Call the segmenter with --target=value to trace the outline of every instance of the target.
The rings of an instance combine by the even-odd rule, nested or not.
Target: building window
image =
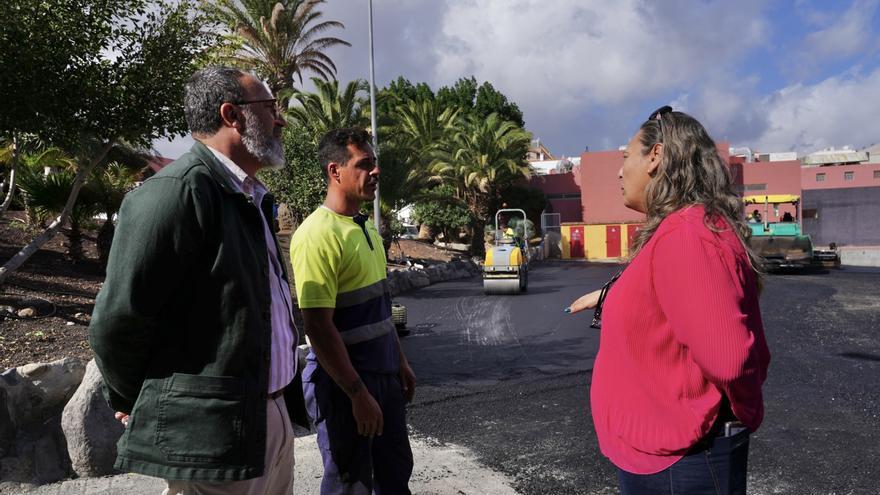
[[[854,178],[854,172],[852,171],[846,171],[848,172],[844,172],[844,180],[847,181],[852,181]]]
[[[816,182],[824,182],[826,177],[826,174],[824,173],[817,173],[815,177]]]
[[[746,184],[744,187],[745,191],[761,191],[766,190],[766,183],[761,183],[763,184]]]
[[[804,208],[802,211],[803,219],[818,219],[818,209],[812,209]]]
[[[877,170],[873,171],[873,178],[876,179],[880,179],[880,170]]]

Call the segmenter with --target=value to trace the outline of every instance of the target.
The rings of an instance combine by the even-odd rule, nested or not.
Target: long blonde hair
[[[670,214],[689,205],[702,205],[705,210],[704,223],[710,230],[719,231],[714,225],[716,219],[721,218],[729,224],[741,242],[749,257],[750,264],[760,278],[762,271],[762,259],[747,244],[752,231],[743,219],[743,207],[741,199],[734,189],[729,167],[719,156],[715,143],[698,120],[682,112],[668,111],[644,122],[640,128],[640,141],[643,155],[647,155],[657,144],[662,144],[662,154],[660,163],[646,187],[645,198],[647,220],[636,236],[630,258],[632,260],[651,238],[661,223]]]

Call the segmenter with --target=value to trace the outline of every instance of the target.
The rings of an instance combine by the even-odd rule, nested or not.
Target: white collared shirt
[[[262,218],[265,239],[271,271],[269,275],[269,284],[271,296],[270,310],[271,314],[271,356],[268,393],[278,391],[291,382],[296,372],[297,362],[296,358],[298,334],[292,316],[292,300],[289,286],[284,278],[278,251],[268,222],[260,206],[264,197],[268,190],[259,180],[249,176],[229,158],[222,153],[210,147],[206,146],[227,170],[232,181],[239,191],[248,196]]]

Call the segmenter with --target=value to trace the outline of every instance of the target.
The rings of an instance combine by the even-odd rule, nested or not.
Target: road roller
[[[483,279],[484,291],[486,295],[514,295],[527,290],[528,277],[529,252],[526,244],[525,235],[518,235],[517,231],[505,225],[499,225],[499,220],[502,214],[518,214],[522,216],[524,225],[527,217],[524,211],[520,209],[500,209],[495,216],[495,241],[493,246],[487,250],[483,270]]]

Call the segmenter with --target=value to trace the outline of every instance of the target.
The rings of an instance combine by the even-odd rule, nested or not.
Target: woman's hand
[[[569,307],[565,309],[565,312],[570,313],[576,313],[586,309],[591,309],[596,307],[601,291],[602,290],[595,290],[595,291],[588,293],[574,301]]]

